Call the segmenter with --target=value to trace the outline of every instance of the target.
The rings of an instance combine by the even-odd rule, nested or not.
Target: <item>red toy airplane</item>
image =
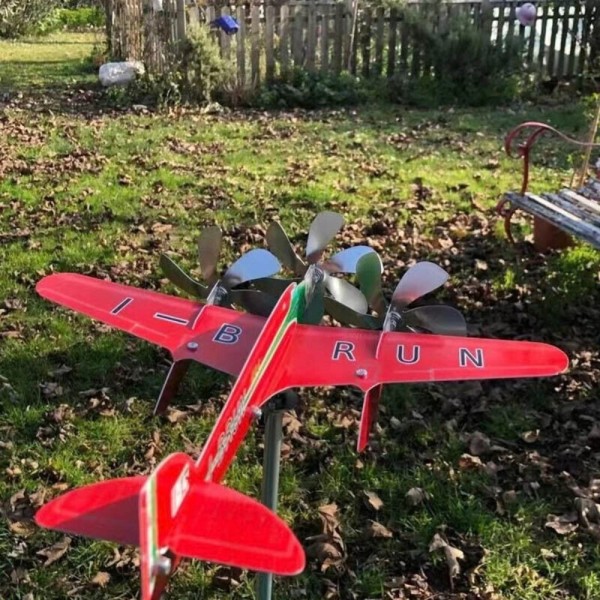
[[[289,388],[311,386],[354,385],[366,392],[386,383],[542,376],[558,374],[567,368],[567,357],[561,350],[547,344],[394,332],[308,326],[297,324],[318,284],[318,272],[311,266],[301,285],[290,284],[267,319],[212,305],[202,306],[190,301],[75,274],[50,275],[36,286],[41,295],[169,349],[176,362],[194,360],[239,377],[196,463],[184,454],[174,454],[165,459],[150,476],[111,480],[74,490],[46,504],[35,516],[39,525],[57,530],[141,546],[142,600],[158,600],[181,557],[190,557],[279,574],[295,575],[304,568],[304,554],[296,537],[278,517],[256,501],[219,484],[261,406],[274,395]],[[362,430],[368,430],[370,402],[366,404]]]

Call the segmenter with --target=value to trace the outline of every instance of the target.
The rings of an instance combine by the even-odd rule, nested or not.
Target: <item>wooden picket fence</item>
[[[223,57],[234,64],[239,85],[255,86],[264,81],[270,81],[294,68],[338,74],[345,70],[365,77],[402,75],[420,77],[431,68],[427,45],[410,22],[426,23],[442,36],[453,19],[469,20],[493,40],[502,39],[507,43],[518,42],[522,45],[526,63],[540,75],[559,78],[571,78],[586,72],[591,53],[598,51],[597,45],[589,42],[598,39],[600,24],[600,8],[598,0],[536,0],[537,20],[533,27],[523,27],[517,21],[515,11],[522,0],[446,0],[436,3],[409,0],[400,7],[373,7],[359,0],[334,1],[318,0],[263,0],[247,3],[231,0],[201,7],[191,0],[112,0],[120,9],[119,17],[112,22],[112,36],[117,38],[123,57],[142,59],[150,70],[161,71],[168,68],[170,51],[193,25],[212,22],[218,16],[231,14],[239,23],[239,32],[232,37],[215,30]],[[126,28],[136,19],[143,30],[137,36]],[[155,10],[158,2],[162,10]]]

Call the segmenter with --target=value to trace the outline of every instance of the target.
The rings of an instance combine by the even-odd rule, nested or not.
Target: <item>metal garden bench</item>
[[[579,141],[565,135],[547,124],[536,122],[526,122],[516,126],[505,138],[505,150],[509,156],[517,156],[523,159],[523,178],[520,192],[507,192],[497,206],[497,210],[504,218],[505,231],[509,240],[514,244],[514,239],[511,230],[511,218],[517,209],[522,209],[534,216],[534,243],[539,250],[551,247],[562,248],[571,242],[570,236],[576,236],[600,249],[600,168],[597,168],[595,176],[581,178],[578,186],[572,188],[566,187],[556,191],[537,194],[527,191],[529,181],[530,155],[533,145],[544,133],[552,133],[564,141],[588,149],[587,165],[591,148],[600,148],[600,144]]]

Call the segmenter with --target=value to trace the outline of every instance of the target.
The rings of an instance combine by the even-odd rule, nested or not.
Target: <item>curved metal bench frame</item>
[[[533,121],[529,121],[520,124],[510,131],[505,138],[504,147],[508,156],[523,159],[523,174],[520,195],[524,196],[527,191],[530,173],[531,150],[538,139],[545,134],[552,134],[573,145],[583,148],[600,148],[600,143],[583,142],[567,135],[547,124]],[[504,197],[497,205],[496,209],[499,215],[504,218],[504,227],[507,237],[511,243],[515,243],[511,230],[511,220],[513,215],[519,207],[512,204],[510,198]],[[523,141],[521,138],[526,131],[530,131]]]

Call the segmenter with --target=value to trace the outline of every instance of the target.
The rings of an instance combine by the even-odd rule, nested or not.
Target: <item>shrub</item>
[[[0,37],[7,38],[15,38],[35,31],[52,12],[57,4],[57,0],[3,0],[0,4]]]
[[[82,7],[73,9],[65,8],[56,10],[56,14],[59,24],[62,29],[77,30],[92,28],[98,28],[104,26],[105,22],[105,13],[100,7]]]
[[[296,69],[291,71],[288,75],[262,87],[250,102],[254,106],[261,108],[291,108],[295,107],[313,109],[328,106],[356,105],[366,100],[369,94],[364,81],[348,73],[343,73],[339,75],[332,75]]]
[[[182,103],[201,103],[213,101],[233,78],[231,66],[221,58],[218,45],[206,26],[197,26],[190,30],[187,38],[172,48],[168,66],[163,74],[146,74],[126,88],[111,88],[108,92],[108,98],[111,103],[121,106],[132,103],[139,103],[161,105],[176,105]]]
[[[523,70],[520,44],[516,39],[510,43],[503,40],[491,41],[488,32],[482,30],[465,19],[453,18],[448,23],[448,29],[443,32],[436,31],[432,24],[436,22],[436,18],[428,18],[427,14],[412,14],[409,10],[406,14],[411,36],[416,47],[424,50],[423,60],[427,67],[424,74],[419,78],[397,77],[392,81],[391,92],[394,99],[425,107],[437,106],[441,104],[481,105],[504,103],[514,98],[518,91],[519,77]]]

